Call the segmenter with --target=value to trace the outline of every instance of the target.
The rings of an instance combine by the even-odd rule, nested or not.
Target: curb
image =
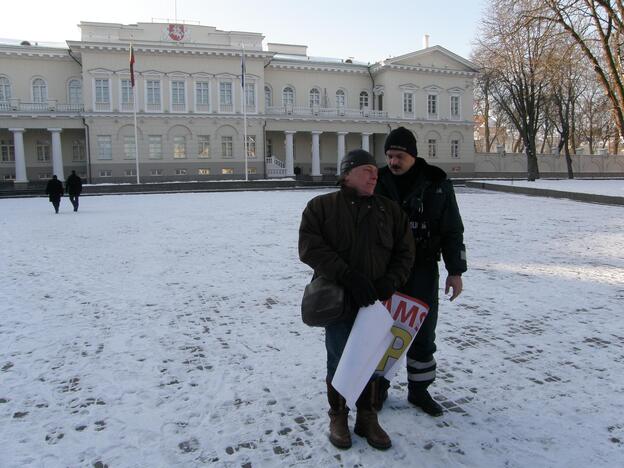
[[[516,194],[563,199],[569,199],[575,201],[590,203],[594,203],[611,205],[624,206],[624,197],[583,193],[562,191],[547,189],[504,185],[500,185],[484,182],[466,181],[466,187]]]

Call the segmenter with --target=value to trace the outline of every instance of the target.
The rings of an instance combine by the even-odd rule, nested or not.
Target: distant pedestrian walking
[[[73,169],[71,175],[67,178],[66,183],[66,191],[72,204],[74,208],[74,212],[78,212],[79,202],[79,197],[81,193],[82,189],[82,181],[80,177],[76,173]]]
[[[56,175],[53,175],[51,180],[47,184],[45,193],[49,195],[49,200],[53,205],[56,213],[58,214],[59,211],[60,201],[63,194],[63,186],[61,181],[59,181]]]

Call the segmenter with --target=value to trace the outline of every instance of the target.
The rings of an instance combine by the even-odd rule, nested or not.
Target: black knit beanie
[[[361,149],[357,149],[349,152],[342,160],[340,166],[340,174],[343,175],[350,171],[352,169],[358,166],[367,165],[372,165],[377,166],[375,159],[368,151]]]
[[[413,133],[404,127],[398,127],[390,132],[385,141],[384,148],[384,153],[390,150],[399,150],[407,153],[416,158],[418,154],[417,147],[417,143]]]

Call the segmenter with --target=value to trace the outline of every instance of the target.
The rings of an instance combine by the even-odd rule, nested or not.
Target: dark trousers
[[[408,281],[401,291],[410,296],[422,300],[429,305],[429,312],[418,333],[407,352],[407,362],[408,388],[410,392],[424,390],[436,379],[436,362],[433,356],[436,350],[435,337],[435,332],[438,316],[438,299],[439,275],[437,262],[426,265],[414,267]]]
[[[74,208],[74,212],[78,210],[79,202],[79,195],[75,194],[77,195],[69,195],[69,199],[72,204]]]
[[[325,344],[327,352],[327,378],[329,382],[333,377],[343,352],[355,320],[354,318],[335,323],[325,328]]]
[[[49,201],[52,203],[56,213],[60,212],[59,211],[60,203],[60,198],[58,199],[53,199]]]

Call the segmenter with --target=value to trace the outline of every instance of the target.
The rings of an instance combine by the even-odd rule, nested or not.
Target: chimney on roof
[[[426,33],[423,37],[423,49],[429,48],[429,40],[430,36],[427,34]]]

